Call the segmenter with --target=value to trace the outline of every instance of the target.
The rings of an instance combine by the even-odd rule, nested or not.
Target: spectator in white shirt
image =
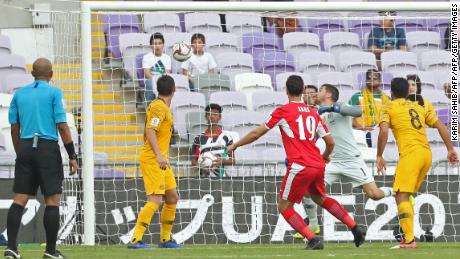
[[[213,57],[210,53],[204,51],[205,43],[205,37],[202,33],[197,33],[192,35],[191,40],[191,44],[193,51],[192,56],[186,61],[182,63],[182,73],[188,77],[190,84],[190,90],[192,91],[199,90],[194,88],[193,82],[193,78],[201,74],[214,73],[217,65]]]
[[[147,107],[155,97],[153,90],[153,77],[171,73],[171,59],[168,55],[163,53],[164,49],[164,36],[160,33],[154,33],[150,39],[150,44],[153,51],[143,56],[142,65],[144,72],[145,78],[147,79],[145,83],[145,96]]]

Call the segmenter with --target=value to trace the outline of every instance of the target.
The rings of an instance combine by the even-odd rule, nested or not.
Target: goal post
[[[305,12],[334,12],[371,11],[423,11],[445,12],[450,10],[451,3],[447,2],[325,2],[265,2],[261,4],[257,2],[159,2],[146,1],[140,2],[126,1],[122,2],[90,1],[82,1],[81,6],[81,34],[82,90],[82,120],[83,130],[82,141],[83,151],[82,158],[83,190],[84,198],[83,202],[84,220],[84,245],[96,245],[96,221],[94,163],[94,139],[93,85],[92,76],[93,71],[92,50],[92,38],[91,14],[97,12],[152,12],[156,11],[179,12],[193,11],[200,12],[210,11],[215,12]],[[203,197],[203,202],[209,206],[213,201],[207,200]],[[263,201],[255,197],[253,202],[258,204]],[[369,207],[374,207],[378,206],[373,203]]]

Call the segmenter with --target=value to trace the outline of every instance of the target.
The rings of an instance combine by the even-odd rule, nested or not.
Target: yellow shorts
[[[159,165],[155,162],[146,163],[144,162],[140,162],[140,170],[142,170],[145,189],[146,194],[149,195],[156,194],[160,195],[164,195],[166,190],[168,190],[176,188],[176,183],[172,168],[170,167],[165,170],[160,169]]]
[[[432,163],[432,154],[430,149],[424,148],[416,149],[402,157],[400,159],[397,165],[396,170],[394,177],[393,190],[396,192],[401,192],[416,193],[419,189],[424,180],[426,175],[430,168]]]

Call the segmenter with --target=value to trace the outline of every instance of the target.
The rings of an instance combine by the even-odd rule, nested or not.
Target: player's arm
[[[322,137],[324,141],[326,146],[325,150],[322,155],[325,161],[328,162],[330,161],[330,156],[333,150],[335,144],[333,139],[331,135],[330,134]]]
[[[19,113],[17,108],[16,99],[16,93],[13,97],[9,107],[8,116],[9,122],[11,126],[11,135],[13,144],[15,151],[16,155],[17,154],[19,150],[20,130]]]
[[[444,124],[439,120],[437,120],[435,124],[432,127],[437,129],[448,151],[448,158],[449,162],[453,164],[457,162],[458,161],[457,154],[453,147],[449,134]]]
[[[228,154],[230,156],[236,148],[249,144],[255,141],[265,134],[265,133],[269,131],[269,128],[264,124],[262,124],[247,134],[243,137],[237,142],[231,145],[227,148]]]
[[[385,122],[381,122],[379,126],[380,126],[380,130],[378,138],[377,155],[377,162],[376,160],[378,170],[378,174],[384,174],[386,170],[386,163],[384,159],[383,158],[383,153],[388,140],[389,123]]]
[[[20,131],[20,124],[18,123],[11,125],[11,135],[14,148],[16,154],[18,154],[19,149]]]
[[[152,128],[146,128],[145,133],[149,143],[156,156],[156,157],[161,169],[164,170],[169,166],[169,162],[162,154],[159,147],[157,138],[156,134],[158,133]]]
[[[344,116],[358,117],[362,116],[362,110],[360,106],[355,106],[344,103],[339,103],[341,104],[336,104],[329,106],[322,106],[317,110],[320,115],[326,112],[333,112],[338,113]]]

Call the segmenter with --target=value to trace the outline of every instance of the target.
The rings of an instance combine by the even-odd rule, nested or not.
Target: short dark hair
[[[316,86],[312,85],[307,85],[306,84],[305,89],[313,89],[316,91],[314,92],[318,92],[318,88]]]
[[[408,95],[409,86],[408,82],[405,78],[399,77],[395,78],[393,78],[391,82],[391,91],[393,94],[395,98],[406,98]]]
[[[164,37],[161,33],[157,32],[157,33],[152,34],[150,38],[150,45],[153,45],[155,39],[160,39],[164,45],[165,42]]]
[[[223,113],[222,112],[222,107],[220,105],[213,103],[211,103],[205,107],[205,112],[207,113],[211,111],[212,110],[218,110],[219,114]]]
[[[381,80],[381,75],[379,71],[375,69],[368,69],[366,72],[366,80],[369,80],[371,77],[371,75],[376,74],[378,75]]]
[[[337,102],[339,98],[339,90],[334,86],[330,84],[324,84],[320,87],[324,87],[327,92],[332,94],[332,100],[333,102]]]
[[[292,75],[290,76],[289,76],[286,82],[286,87],[288,94],[292,95],[293,96],[299,96],[303,93],[304,85],[303,80],[300,76],[296,75]]]
[[[175,83],[173,78],[171,76],[167,75],[163,75],[157,79],[157,90],[159,95],[164,96],[169,96],[172,94],[175,87]]]
[[[204,42],[202,43],[206,43],[205,36],[203,34],[199,33],[194,33],[191,38],[191,43],[195,40],[201,39]]]

